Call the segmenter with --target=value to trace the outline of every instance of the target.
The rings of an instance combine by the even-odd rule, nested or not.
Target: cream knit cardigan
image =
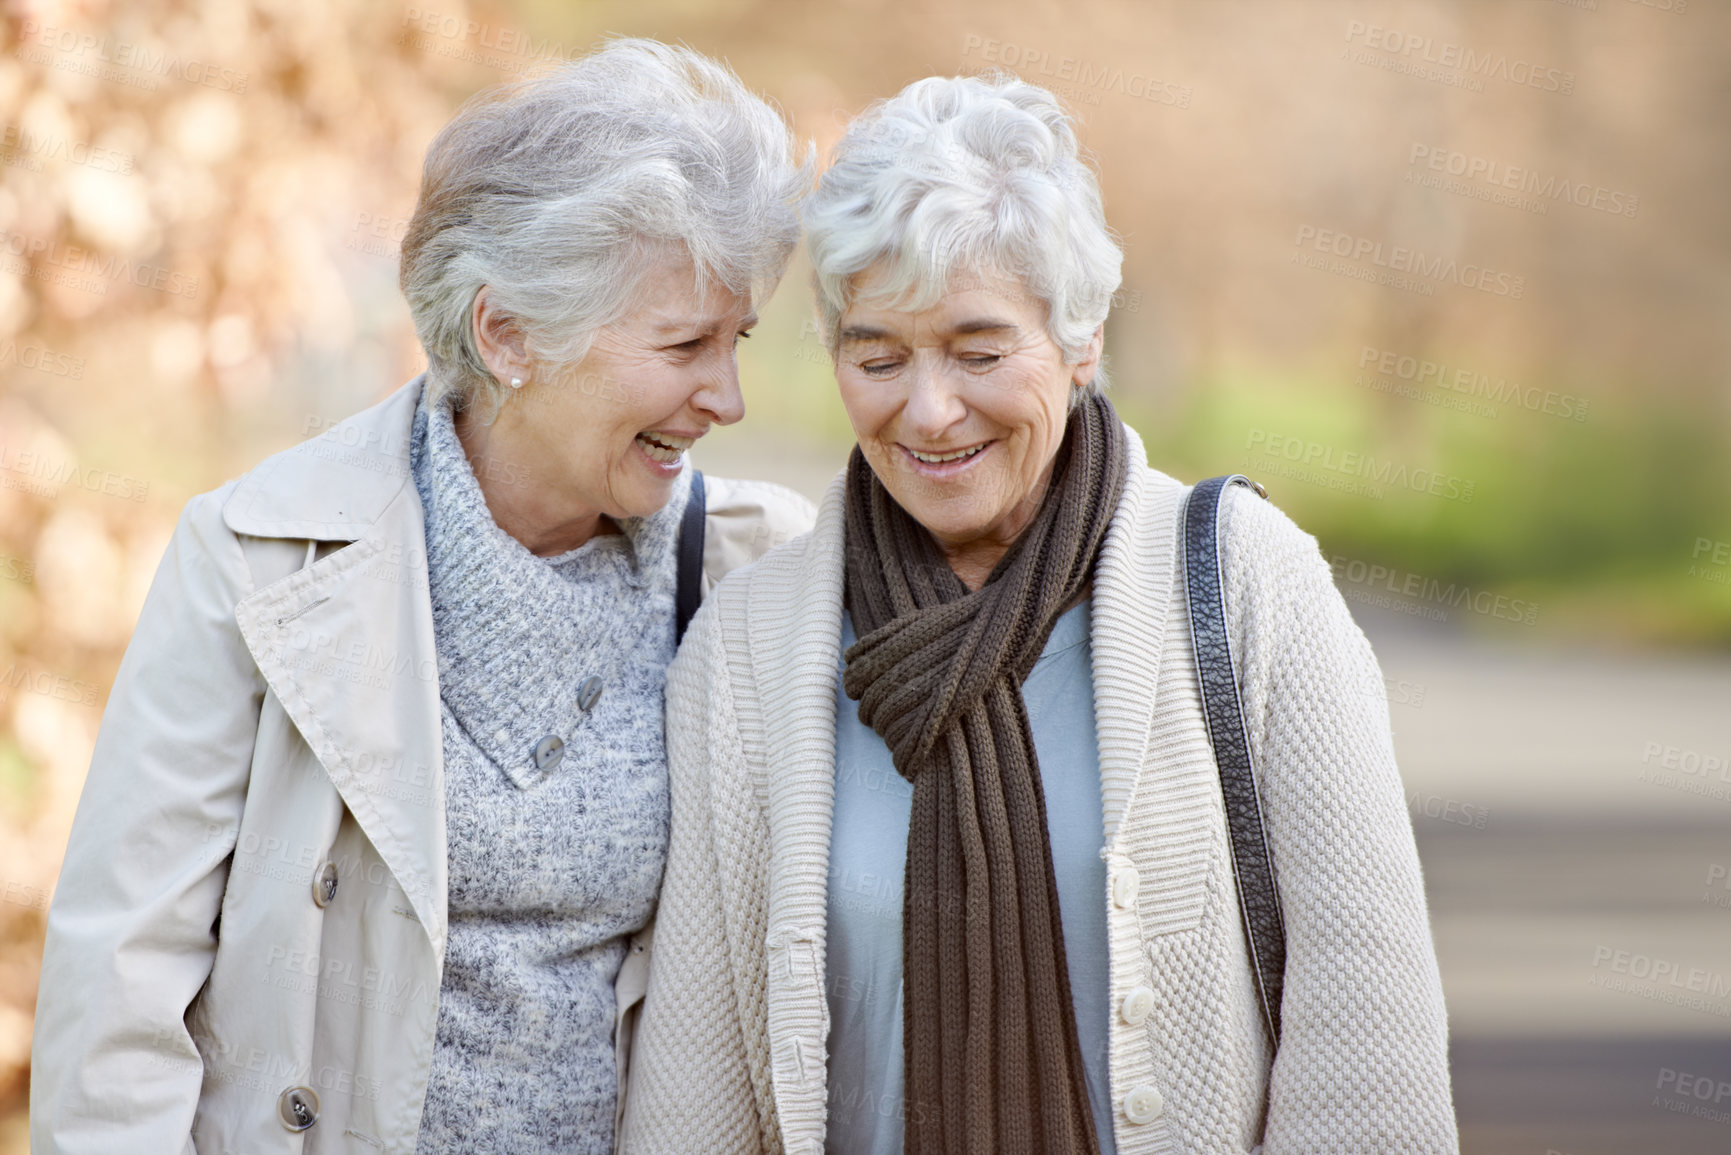
[[[1391,746],[1386,699],[1378,668],[1313,540],[1271,504],[1232,486],[1222,516],[1222,565],[1229,624],[1288,935],[1282,1046],[1272,1056],[1259,1016],[1235,893],[1219,782],[1202,718],[1177,547],[1185,486],[1145,466],[1142,442],[1128,430],[1131,468],[1099,561],[1092,597],[1092,658],[1103,800],[1111,995],[1110,1067],[1117,1148],[1123,1155],[1213,1153],[1406,1155],[1458,1151],[1446,1053],[1446,1017],[1414,841]],[[649,992],[632,1062],[622,1149],[630,1155],[748,1152],[822,1153],[826,1115],[825,925],[842,587],[843,503],[839,477],[824,498],[814,530],[722,581],[698,615],[668,677],[668,740],[673,812],[670,852],[657,920]]]

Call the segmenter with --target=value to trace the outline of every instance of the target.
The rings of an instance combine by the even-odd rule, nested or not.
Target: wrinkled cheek
[[[859,444],[868,464],[881,480],[907,471],[904,456],[894,446],[874,439],[862,438]]]

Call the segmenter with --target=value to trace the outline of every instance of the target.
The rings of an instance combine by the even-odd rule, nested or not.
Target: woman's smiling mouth
[[[695,443],[696,437],[676,435],[664,432],[643,432],[636,435],[635,442],[651,460],[664,465],[676,464],[684,453]]]
[[[989,441],[955,449],[935,451],[917,450],[905,445],[898,444],[898,448],[904,452],[916,472],[926,476],[947,477],[964,470],[995,442]]]

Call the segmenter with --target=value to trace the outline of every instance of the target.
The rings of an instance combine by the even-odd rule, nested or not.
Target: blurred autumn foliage
[[[180,506],[189,494],[245,467],[246,415],[273,385],[278,364],[342,360],[374,375],[371,391],[414,372],[404,332],[377,333],[355,289],[392,294],[396,235],[411,206],[424,143],[449,115],[460,79],[402,37],[401,13],[347,0],[328,3],[130,0],[111,4],[15,6],[7,14],[0,69],[0,427],[0,900],[0,1116],[22,1109],[43,920],[108,686]]]

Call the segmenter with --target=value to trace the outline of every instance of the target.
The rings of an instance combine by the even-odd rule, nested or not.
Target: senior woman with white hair
[[[769,485],[709,481],[707,515],[683,452],[710,428],[742,417],[734,350],[794,246],[808,170],[780,117],[720,64],[655,42],[626,40],[466,105],[431,145],[400,275],[430,369],[383,402],[187,506],[114,685],[49,919],[32,1075],[33,1150],[47,1152],[611,1152],[630,1008],[646,970],[643,939],[662,872],[669,818],[663,735],[663,673],[675,650],[676,601],[811,523],[804,500]]]
[[[1409,1153],[1455,1151],[1443,1004],[1417,859],[1374,660],[1312,539],[1244,486],[1188,488],[1153,469],[1102,393],[1102,330],[1122,262],[1068,118],[1044,89],[1005,78],[921,80],[854,121],[804,211],[821,317],[858,447],[821,504],[815,530],[719,585],[668,675],[673,836],[623,1138],[627,1152],[1031,1152]],[[1215,523],[1218,563],[1191,566],[1190,506]],[[1214,714],[1223,688],[1248,737],[1244,750]],[[1262,822],[1267,876],[1238,852]],[[1224,588],[1225,616],[1208,619],[1197,592]]]

